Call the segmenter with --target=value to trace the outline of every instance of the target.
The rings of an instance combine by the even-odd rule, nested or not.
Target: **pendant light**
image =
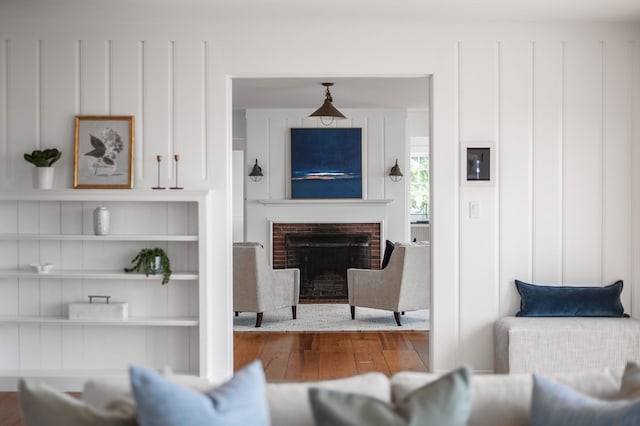
[[[315,111],[309,115],[309,118],[319,118],[323,125],[327,126],[333,123],[334,120],[339,119],[346,119],[346,117],[338,110],[332,104],[333,100],[329,89],[334,83],[329,82],[325,82],[321,84],[326,87],[325,95],[325,99],[322,105]]]

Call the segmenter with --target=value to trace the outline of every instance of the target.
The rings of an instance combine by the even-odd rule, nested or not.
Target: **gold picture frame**
[[[133,185],[134,116],[75,116],[74,178],[73,187],[77,189],[131,189]]]

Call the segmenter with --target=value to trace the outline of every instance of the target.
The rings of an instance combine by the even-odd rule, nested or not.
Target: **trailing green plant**
[[[150,274],[154,275],[157,273],[161,272],[163,276],[162,285],[168,283],[172,272],[169,258],[163,249],[159,248],[154,248],[150,249],[142,249],[130,262],[134,265],[130,268],[124,268],[124,272],[144,272],[147,277]],[[155,268],[156,260],[155,262],[156,257],[159,257],[160,261],[159,269]]]
[[[59,150],[54,148],[55,149],[46,149],[43,151],[39,150],[35,150],[30,154],[25,153],[24,156],[25,160],[31,163],[37,167],[51,167],[54,163],[60,159],[62,154]]]

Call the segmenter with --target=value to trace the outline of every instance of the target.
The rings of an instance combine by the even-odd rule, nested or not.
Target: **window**
[[[412,138],[412,144],[410,159],[410,217],[411,223],[429,223],[429,164],[428,147],[422,144],[419,145],[415,144],[413,139],[424,139],[422,138]]]

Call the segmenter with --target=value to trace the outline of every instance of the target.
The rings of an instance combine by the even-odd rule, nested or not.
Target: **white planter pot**
[[[35,189],[50,189],[53,187],[54,173],[55,169],[52,167],[34,167],[33,174],[33,184]]]

